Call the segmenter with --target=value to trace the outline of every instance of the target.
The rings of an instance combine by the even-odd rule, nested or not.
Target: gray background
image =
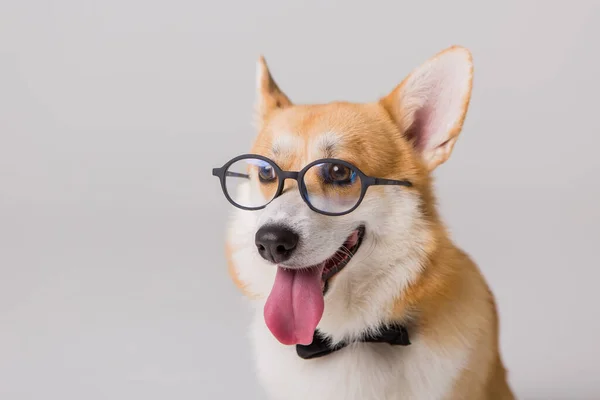
[[[246,335],[249,315],[226,273],[222,245],[227,204],[210,169],[247,150],[254,134],[251,123],[256,57],[265,54],[276,79],[295,102],[371,101],[391,90],[411,69],[448,45],[460,44],[472,49],[476,70],[472,103],[462,136],[450,161],[436,173],[441,210],[458,244],[475,257],[496,294],[501,314],[501,346],[514,388],[521,399],[596,399],[600,398],[598,252],[600,241],[599,81],[600,1],[423,2],[241,1],[232,2],[112,0],[97,1],[69,0],[44,1],[0,0],[0,399],[260,399],[264,397],[254,378]]]

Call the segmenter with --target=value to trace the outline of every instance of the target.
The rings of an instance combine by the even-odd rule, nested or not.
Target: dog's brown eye
[[[258,172],[259,180],[263,182],[272,182],[276,177],[275,171],[272,166],[268,165],[259,168]]]
[[[326,165],[325,175],[325,179],[330,182],[338,184],[349,184],[354,182],[356,174],[353,170],[343,165],[339,164],[331,163]]]
[[[331,178],[335,181],[341,181],[345,180],[349,177],[350,173],[350,169],[346,167],[338,164],[331,164],[328,171]]]

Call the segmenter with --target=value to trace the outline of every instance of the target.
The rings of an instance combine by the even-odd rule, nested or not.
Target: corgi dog
[[[432,186],[432,171],[448,159],[461,132],[471,97],[474,64],[469,49],[455,45],[435,55],[413,71],[384,97],[364,104],[340,101],[321,104],[296,104],[278,87],[262,55],[258,61],[255,112],[256,136],[249,153],[238,155],[212,171],[232,209],[225,240],[225,251],[231,277],[250,303],[253,317],[248,336],[255,356],[257,377],[270,399],[277,400],[514,399],[499,349],[499,324],[495,299],[475,262],[452,241],[436,208],[436,199]]]

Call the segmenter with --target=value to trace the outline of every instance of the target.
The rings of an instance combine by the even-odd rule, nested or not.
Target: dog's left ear
[[[381,104],[386,108],[405,136],[413,145],[430,171],[447,160],[461,131],[470,101],[473,76],[473,67],[471,53],[463,47],[453,46],[437,54],[415,70],[389,94],[381,99]]]
[[[282,92],[273,78],[267,65],[265,58],[261,55],[257,61],[256,78],[256,91],[255,108],[255,121],[258,127],[260,127],[269,114],[275,110],[291,106],[292,103],[285,93]]]

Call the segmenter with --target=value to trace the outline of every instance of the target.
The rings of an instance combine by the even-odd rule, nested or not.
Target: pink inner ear
[[[420,151],[432,150],[443,145],[452,138],[454,128],[458,126],[466,111],[466,101],[470,93],[471,77],[471,64],[467,54],[461,51],[452,51],[441,55],[437,58],[430,61],[414,72],[408,79],[401,95],[403,108],[410,113],[412,122],[406,133]]]
[[[426,128],[430,122],[432,113],[422,108],[416,111],[414,115],[414,121],[410,127],[405,134],[413,144],[416,149],[420,151],[424,150],[427,142],[430,135],[428,130]]]

